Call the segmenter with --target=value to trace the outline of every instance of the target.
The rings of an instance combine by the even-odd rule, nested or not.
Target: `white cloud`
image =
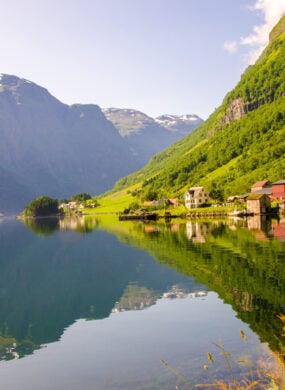
[[[238,47],[238,43],[235,41],[226,41],[224,44],[224,49],[230,53],[235,53],[237,51]]]
[[[269,33],[279,20],[285,13],[285,0],[256,0],[255,4],[249,8],[254,12],[260,12],[264,18],[264,22],[262,24],[254,26],[252,30],[251,34],[245,37],[241,37],[236,47],[236,52],[239,45],[245,45],[251,48],[248,53],[247,57],[247,61],[249,64],[253,64],[261,53],[267,44],[268,43]],[[226,50],[230,52],[235,52],[229,50],[225,42],[224,46]]]

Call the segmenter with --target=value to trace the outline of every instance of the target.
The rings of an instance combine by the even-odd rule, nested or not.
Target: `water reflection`
[[[274,238],[283,241],[285,240],[285,218],[277,220],[265,215],[256,215],[245,218],[233,217],[226,221],[213,220],[209,222],[192,221],[159,225],[152,223],[139,223],[144,226],[145,233],[155,233],[167,226],[174,233],[181,229],[185,229],[185,233],[188,239],[194,242],[205,243],[207,235],[211,233],[213,226],[224,224],[232,230],[242,227],[248,229],[255,238],[262,240],[266,240]],[[101,226],[102,217],[88,216],[69,216],[64,218],[53,218],[31,219],[22,220],[25,226],[36,234],[46,236],[58,231],[72,231],[78,233],[90,233],[96,228]]]
[[[96,229],[98,220],[91,218],[75,218],[77,219],[59,220],[44,219],[24,221],[27,229],[18,221],[3,223],[0,233],[0,359],[7,360],[25,356],[44,345],[60,339],[64,330],[79,318],[92,319],[106,318],[114,311],[141,310],[155,304],[158,299],[175,285],[179,285],[189,294],[206,288],[189,277],[179,274],[175,270],[159,266],[147,252],[137,250],[121,244],[116,238],[103,230]]]
[[[237,315],[257,333],[262,341],[268,342],[272,350],[279,351],[284,343],[281,337],[282,328],[277,316],[285,312],[285,243],[285,221],[270,220],[258,217],[237,220],[204,222],[184,221],[149,223],[120,222],[115,219],[102,218],[92,216],[60,219],[25,220],[26,228],[19,222],[1,224],[0,235],[1,242],[0,253],[0,358],[7,360],[25,356],[41,346],[59,339],[66,328],[80,318],[91,319],[105,319],[112,313],[143,310],[151,307],[161,298],[206,298],[208,290],[214,291],[236,311]]]
[[[260,240],[268,240],[273,237],[272,224],[272,220],[265,215],[256,215],[247,218],[247,227],[256,238]]]
[[[43,236],[47,236],[50,235],[59,230],[60,226],[60,222],[59,218],[55,217],[52,217],[48,218],[28,218],[23,220],[24,223],[26,227],[36,234]]]
[[[285,257],[284,234],[285,221],[270,220],[259,218],[204,222],[190,221],[167,225],[162,223],[148,225],[147,230],[144,224],[123,225],[126,230],[122,231],[122,225],[105,226],[105,228],[114,233],[124,242],[147,250],[161,263],[172,267],[186,275],[192,276],[201,283],[207,285],[208,289],[219,293],[220,297],[234,308],[239,318],[248,323],[251,327],[260,337],[262,341],[267,341],[273,350],[280,351],[284,342],[281,336],[282,328],[278,316],[285,311],[285,272],[284,265]],[[152,239],[147,241],[143,238],[151,235]]]
[[[65,231],[70,230],[79,233],[87,233],[92,232],[96,226],[97,222],[96,218],[92,216],[87,217],[81,216],[70,216],[72,217],[67,217],[59,219],[59,229]]]

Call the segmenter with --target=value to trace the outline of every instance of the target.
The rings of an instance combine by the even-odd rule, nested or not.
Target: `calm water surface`
[[[1,220],[0,230],[0,389],[174,389],[176,385],[181,389],[189,388],[174,371],[182,375],[192,384],[213,382],[213,377],[229,379],[229,371],[220,353],[219,343],[223,343],[227,351],[232,353],[233,359],[251,357],[252,362],[267,362],[272,350],[277,353],[285,343],[281,336],[282,328],[278,315],[285,312],[285,223],[257,218],[246,221],[209,222],[205,223],[192,222],[147,224],[123,222],[108,218],[87,217],[78,219],[28,221],[26,225],[16,220]],[[249,374],[248,365],[236,364],[232,361],[236,375]],[[205,371],[202,366],[209,365],[206,352],[211,352],[215,360],[214,366]],[[245,333],[248,341],[242,341],[239,333],[241,328]]]

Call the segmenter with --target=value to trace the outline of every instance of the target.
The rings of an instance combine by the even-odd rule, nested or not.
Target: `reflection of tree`
[[[240,318],[249,324],[262,340],[268,342],[273,350],[277,351],[284,340],[280,339],[281,327],[278,315],[285,312],[285,243],[275,240],[267,242],[257,240],[247,229],[238,226],[234,229],[221,222],[203,224],[195,223],[195,231],[203,234],[203,243],[187,239],[185,223],[167,224],[118,223],[105,227],[116,234],[116,238],[98,229],[104,227],[103,219],[98,225],[96,219],[78,217],[74,226],[74,231],[78,230],[78,223],[93,229],[93,234],[84,235],[54,234],[46,239],[42,239],[30,234],[19,222],[17,231],[11,229],[10,240],[0,234],[1,245],[0,250],[0,333],[4,339],[1,354],[15,352],[21,356],[25,355],[42,344],[57,340],[65,328],[79,318],[106,318],[119,301],[122,308],[142,306],[164,292],[169,291],[169,287],[184,282],[190,285],[189,291],[197,291],[204,290],[206,285],[234,308]],[[134,247],[142,248],[152,254],[163,267],[157,264],[143,251],[138,251]],[[61,225],[60,229],[70,230],[71,225]],[[196,283],[184,275],[195,277]],[[129,246],[122,246],[117,237]],[[48,221],[39,219],[30,221]]]
[[[80,318],[93,319],[100,319],[108,317],[127,289],[134,281],[142,288],[140,292],[153,291],[155,296],[161,296],[172,284],[185,283],[191,291],[202,288],[194,283],[192,279],[178,274],[168,267],[160,267],[147,253],[123,245],[112,235],[97,229],[91,234],[84,235],[63,233],[55,234],[43,239],[32,234],[19,222],[13,221],[10,229],[0,229],[0,334],[3,338],[2,351],[0,342],[0,358],[21,357],[31,353],[40,346],[57,340],[61,337],[63,330]],[[88,223],[93,227],[95,220],[89,219]]]
[[[28,228],[38,235],[47,236],[53,233],[59,229],[59,219],[56,217],[50,217],[46,218],[32,218],[26,219],[28,218],[22,219],[22,220],[27,228]]]
[[[161,263],[172,267],[183,274],[195,277],[197,282],[207,285],[209,290],[216,291],[225,302],[230,304],[237,312],[239,317],[250,325],[253,330],[259,335],[262,341],[268,342],[272,350],[278,350],[284,341],[281,337],[281,327],[278,315],[285,313],[285,243],[276,240],[272,240],[267,242],[258,240],[243,227],[236,225],[235,229],[225,223],[215,221],[211,224],[196,223],[187,228],[172,230],[168,227],[156,229],[156,234],[149,240],[142,225],[137,224],[135,229],[130,229],[129,234],[124,235],[117,231],[122,241],[126,242],[131,245],[135,245],[147,250]],[[197,232],[203,232],[203,245],[200,240],[196,242],[192,238],[197,236]],[[189,234],[191,234],[191,239],[189,242]]]
[[[46,236],[51,234],[58,230],[70,231],[70,230],[80,234],[89,233],[93,231],[97,224],[97,220],[95,217],[81,216],[68,216],[57,218],[59,217],[37,218],[27,218],[22,220],[27,228],[28,228],[38,235]]]

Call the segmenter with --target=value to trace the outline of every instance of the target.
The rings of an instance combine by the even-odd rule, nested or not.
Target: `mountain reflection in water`
[[[277,316],[285,312],[285,262],[284,222],[258,218],[204,222],[175,220],[174,224],[161,221],[156,223],[120,222],[115,218],[93,216],[61,219],[27,220],[24,225],[19,221],[4,221],[0,226],[1,245],[0,250],[0,355],[2,360],[17,359],[33,353],[36,349],[60,339],[66,329],[80,319],[95,320],[107,318],[118,313],[148,310],[162,300],[211,300],[208,291],[216,292],[224,303],[231,305],[237,316],[255,332],[262,342],[267,342],[273,351],[280,351],[285,341],[281,338],[282,326]]]

